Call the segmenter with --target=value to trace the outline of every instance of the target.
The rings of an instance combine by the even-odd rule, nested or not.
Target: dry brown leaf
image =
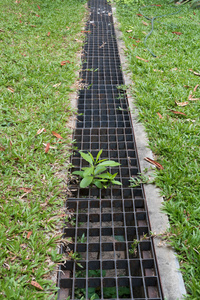
[[[194,75],[199,76],[200,76],[200,73],[198,73],[194,71],[192,70],[194,69],[190,69],[188,70],[194,74]]]
[[[38,135],[44,131],[45,132],[46,132],[45,128],[41,128],[43,129],[39,129],[36,134],[37,135]]]
[[[163,73],[165,71],[161,70],[153,69],[154,72],[159,72]]]
[[[26,238],[29,239],[32,233],[32,231],[29,231]]]
[[[142,17],[143,15],[139,13],[135,15],[138,15],[136,16]]]
[[[52,130],[52,134],[59,139],[63,139],[61,135],[53,131]]]
[[[186,116],[186,114],[182,112],[171,110],[170,110],[172,113]]]
[[[194,89],[194,92],[196,92],[196,91],[199,86],[199,84],[197,84]]]
[[[134,30],[129,29],[131,30],[126,30],[127,33],[129,33],[133,31]]]
[[[188,98],[189,101],[196,101],[200,100],[200,98],[192,98],[192,96],[191,94]]]
[[[161,120],[163,117],[158,111],[157,114]]]
[[[48,153],[50,147],[50,143],[48,143],[46,144],[45,153]]]
[[[187,105],[188,105],[189,102],[188,101],[184,102],[176,102],[175,100],[176,105],[179,106],[183,107]]]
[[[43,288],[35,281],[31,281],[31,285],[41,290],[43,290]]]
[[[181,35],[183,33],[179,32],[173,31],[175,32],[171,32],[177,35]]]
[[[150,163],[154,165],[159,169],[164,169],[164,167],[162,165],[155,161],[147,157],[143,158]]]
[[[30,193],[32,190],[32,188],[27,188],[23,187],[19,189],[22,190],[26,193]]]
[[[64,61],[61,62],[61,66],[67,65],[65,64],[67,63],[72,63],[68,60]]]
[[[143,25],[148,26],[149,26],[149,24],[143,21],[142,20]]]
[[[6,88],[11,92],[14,93],[14,89],[10,87]]]
[[[186,88],[191,88],[191,86],[185,85],[183,86]]]
[[[60,83],[54,84],[53,87],[57,87],[61,85],[61,81]]]
[[[57,149],[57,147],[49,146],[49,149]],[[46,147],[47,147],[47,144],[45,143],[42,144]],[[57,144],[57,143],[56,142],[56,144]]]
[[[5,151],[5,148],[1,146],[0,147],[0,151]]]
[[[193,75],[200,76],[200,73],[194,72],[192,73],[195,74]]]
[[[84,33],[91,33],[91,31],[82,30],[81,32]]]
[[[136,56],[136,58],[141,60],[145,62],[148,62],[148,60],[146,60],[138,56]]]
[[[50,32],[48,32],[47,36],[50,36]]]

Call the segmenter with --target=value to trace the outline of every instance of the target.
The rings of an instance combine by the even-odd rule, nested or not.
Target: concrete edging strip
[[[179,300],[184,299],[184,295],[186,295],[186,291],[181,272],[179,270],[179,263],[174,251],[170,246],[165,243],[158,237],[154,237],[154,244],[157,260],[162,288],[165,300]],[[160,195],[160,190],[151,184],[144,185],[144,190],[146,198],[150,222],[152,232],[157,234],[165,232],[169,226],[168,217],[161,211],[163,199]],[[144,160],[144,157],[148,157],[153,159],[153,154],[148,145],[148,139],[143,125],[137,121],[138,119],[138,111],[136,107],[134,98],[132,97],[131,92],[127,89],[127,95],[131,113],[134,133],[141,171],[145,168],[149,168],[149,163]],[[124,53],[125,45],[122,39],[122,34],[119,28],[116,16],[116,7],[112,4],[113,17],[119,53],[121,61],[122,69],[125,85],[129,86],[132,84],[131,75],[126,72],[128,65],[127,59]]]

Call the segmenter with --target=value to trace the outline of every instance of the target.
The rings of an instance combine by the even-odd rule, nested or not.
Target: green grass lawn
[[[163,0],[153,1],[143,1],[139,3],[129,0],[119,0],[117,6],[118,19],[121,24],[121,28],[126,46],[126,53],[132,73],[133,84],[132,88],[135,101],[140,113],[140,119],[144,124],[148,134],[150,147],[164,168],[163,170],[157,171],[156,184],[160,187],[165,200],[163,208],[169,217],[171,234],[170,241],[178,255],[188,294],[186,299],[200,299],[200,166],[200,120],[199,116],[200,110],[200,67],[199,62],[200,10],[191,10],[188,5],[178,7],[173,4]],[[147,39],[145,47],[144,39],[151,30],[151,21],[139,14],[144,14],[150,18],[161,15],[171,14],[178,11],[179,7],[181,11],[177,14],[160,18],[155,21],[153,34]],[[157,56],[152,56],[147,47]],[[148,6],[155,3],[160,6]]]
[[[79,68],[79,61],[76,54],[81,48],[84,33],[81,33],[85,10],[84,1],[78,0],[56,0],[52,1],[46,0],[31,1],[27,0],[5,0],[0,3],[0,115],[0,172],[1,176],[0,187],[0,299],[52,299],[56,290],[55,284],[49,278],[49,272],[54,269],[57,262],[61,261],[61,257],[57,252],[57,247],[60,237],[58,228],[59,220],[63,219],[64,195],[64,187],[61,176],[55,174],[62,170],[69,156],[70,130],[67,123],[72,113],[69,96],[76,78],[76,72]],[[34,287],[34,282],[39,283],[38,287]]]

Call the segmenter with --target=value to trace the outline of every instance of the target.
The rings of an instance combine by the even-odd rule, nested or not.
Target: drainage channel
[[[111,174],[118,173],[117,178],[123,185],[119,186],[114,185],[105,189],[89,188],[81,189],[77,184],[71,185],[71,196],[67,198],[66,206],[71,217],[71,224],[68,223],[64,231],[64,236],[73,242],[62,248],[63,252],[79,253],[79,260],[67,260],[65,264],[61,266],[58,278],[58,284],[59,288],[58,299],[127,299],[154,300],[163,299],[152,238],[143,238],[150,235],[150,227],[144,193],[142,185],[136,188],[130,188],[129,180],[131,176],[136,176],[140,171],[131,118],[126,93],[123,89],[124,84],[112,16],[111,6],[104,0],[89,0],[88,4],[90,11],[90,19],[86,25],[87,39],[84,47],[83,64],[81,77],[84,88],[80,89],[78,103],[78,117],[74,137],[77,149],[85,152],[90,151],[94,157],[103,148],[102,158],[114,160],[122,165],[110,169]],[[72,158],[73,171],[79,170],[88,165],[76,151]],[[138,241],[135,251],[130,251],[134,241]]]

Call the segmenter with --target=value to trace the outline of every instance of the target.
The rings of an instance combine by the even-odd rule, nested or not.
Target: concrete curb
[[[184,299],[186,292],[181,272],[179,270],[179,263],[172,248],[168,245],[162,242],[158,237],[154,237],[154,244],[160,276],[162,288],[165,300],[179,300]],[[147,204],[150,222],[152,232],[157,234],[164,233],[169,226],[167,215],[161,212],[163,199],[160,195],[160,190],[151,184],[144,185],[144,190],[146,197]],[[148,157],[153,159],[153,154],[148,147],[148,139],[143,125],[138,122],[138,111],[135,104],[135,101],[131,94],[131,90],[127,90],[128,101],[130,107],[134,132],[141,171],[145,168],[149,168],[149,163],[144,160],[144,157]],[[123,74],[125,85],[129,86],[132,85],[131,74],[127,73],[128,65],[127,59],[124,52],[126,48],[122,38],[122,34],[119,28],[119,23],[116,17],[116,7],[112,5],[114,23],[118,46],[118,48],[120,55]]]

